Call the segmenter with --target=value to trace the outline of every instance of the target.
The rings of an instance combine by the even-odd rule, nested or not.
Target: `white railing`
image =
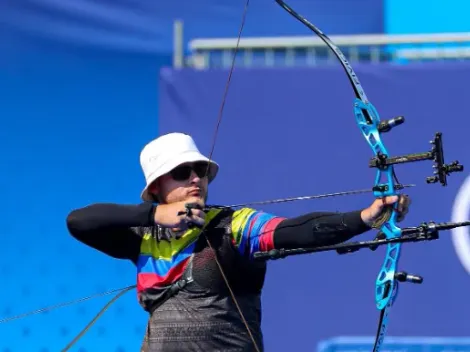
[[[397,35],[378,34],[370,35],[333,35],[329,37],[342,50],[350,61],[365,61],[375,63],[386,61],[404,61],[452,59],[457,60],[463,60],[470,59],[470,33],[449,33],[427,34]],[[333,54],[319,37],[311,36],[240,38],[237,65],[248,66],[275,66],[314,65],[335,61]],[[175,47],[177,67],[188,66],[199,69],[203,69],[214,66],[221,67],[230,67],[237,42],[237,38],[194,39],[189,42],[189,56],[184,57],[184,51],[182,37],[182,22],[175,26]]]
[[[440,33],[438,34],[421,34],[393,35],[383,34],[361,35],[338,35],[330,36],[330,38],[337,46],[374,46],[396,44],[420,44],[457,43],[470,43],[470,33]],[[273,49],[306,48],[319,47],[325,45],[321,39],[313,35],[311,36],[271,37],[245,38],[241,38],[239,46],[240,49],[262,49],[269,48]],[[208,50],[233,50],[236,46],[237,38],[216,38],[212,39],[195,39],[189,42],[189,49],[194,52]]]

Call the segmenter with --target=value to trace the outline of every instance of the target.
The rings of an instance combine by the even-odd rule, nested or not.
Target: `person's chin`
[[[194,198],[201,200],[205,199],[204,198],[202,193],[197,192],[193,192],[187,195],[189,196],[186,197],[187,201],[189,199],[196,199]]]
[[[208,202],[207,201],[207,194],[204,195],[203,193],[193,193],[195,194],[190,194],[188,198],[194,198],[192,199],[196,198],[205,202],[204,203]]]

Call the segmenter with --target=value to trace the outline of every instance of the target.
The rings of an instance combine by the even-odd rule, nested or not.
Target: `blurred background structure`
[[[64,223],[69,210],[95,202],[137,203],[144,180],[139,167],[139,151],[150,139],[173,130],[191,133],[205,153],[209,151],[245,0],[100,1],[6,0],[0,2],[0,134],[2,169],[0,176],[2,229],[0,239],[0,352],[59,352],[112,297],[104,296],[41,314],[5,322],[10,316],[134,284],[135,271],[131,264],[109,258],[82,245],[69,236]],[[211,203],[226,204],[370,187],[376,172],[366,167],[371,153],[355,124],[352,107],[353,93],[339,63],[317,38],[270,0],[251,0],[214,157],[221,165],[221,173],[211,192]],[[404,115],[408,121],[385,139],[393,154],[426,151],[433,133],[442,130],[448,158],[469,166],[470,33],[469,0],[290,0],[289,4],[327,33],[346,53],[382,118]],[[370,351],[378,318],[374,300],[375,279],[383,259],[384,249],[339,257],[332,253],[296,257],[270,263],[264,295],[263,325],[267,352],[289,351]],[[439,242],[403,245],[400,267],[425,276],[422,286],[402,285],[400,296],[391,313],[386,345],[388,351],[470,351],[470,235],[465,231],[443,233]],[[423,182],[432,171],[429,163],[396,168],[401,182],[419,184],[410,192],[414,204],[405,225],[468,218],[470,195],[467,173],[453,175],[447,188]],[[137,352],[147,320],[132,291],[117,301],[71,351]],[[286,216],[317,210],[353,210],[367,205],[372,199],[367,195],[265,207],[266,211]]]

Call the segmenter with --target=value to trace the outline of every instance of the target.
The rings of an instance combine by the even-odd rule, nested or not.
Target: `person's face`
[[[190,198],[199,198],[205,202],[207,198],[208,184],[208,177],[206,175],[208,164],[207,162],[197,162],[193,163],[186,163],[180,165],[168,173],[159,178],[150,189],[150,192],[154,194],[160,203],[172,203],[186,200]]]

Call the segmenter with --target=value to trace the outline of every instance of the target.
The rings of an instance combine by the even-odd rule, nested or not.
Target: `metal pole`
[[[175,20],[173,26],[173,67],[178,69],[183,68],[184,64],[184,49],[183,26],[183,21],[179,20]]]

